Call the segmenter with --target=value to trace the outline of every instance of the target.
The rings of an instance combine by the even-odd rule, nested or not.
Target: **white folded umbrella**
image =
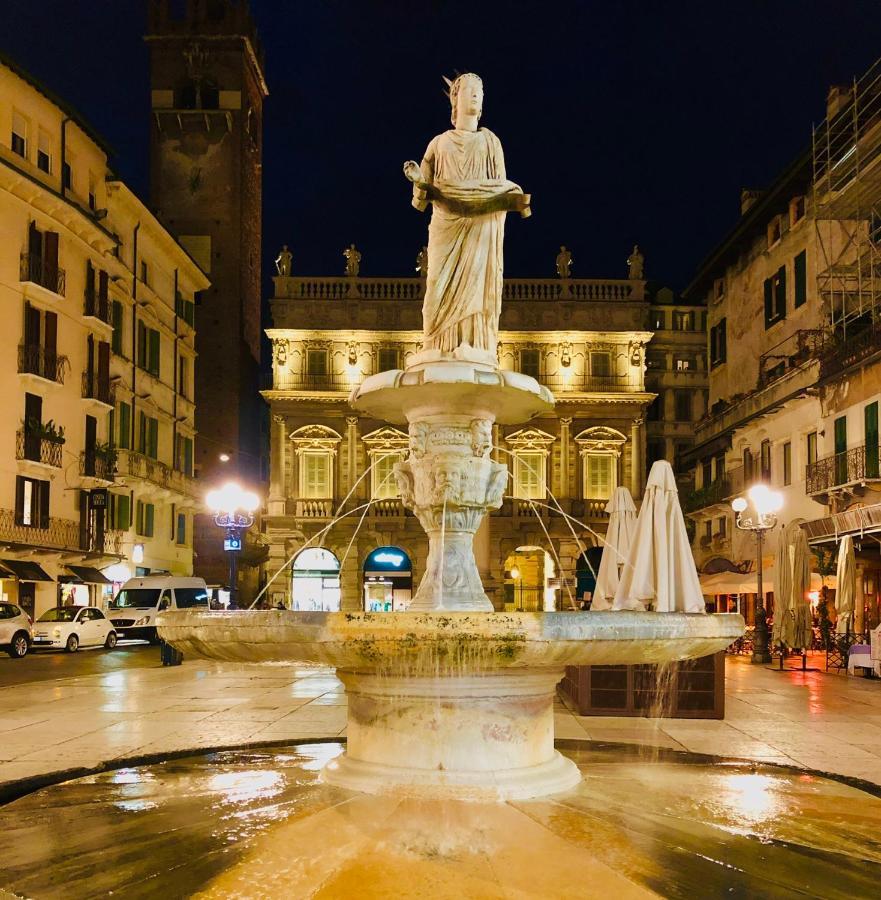
[[[628,555],[613,602],[613,610],[640,610],[651,607],[654,611],[705,613],[705,604],[679,501],[673,470],[668,461],[658,460],[651,468]]]
[[[842,539],[839,549],[836,576],[836,593],[835,604],[838,617],[836,627],[837,633],[844,634],[849,630],[855,606],[856,579],[855,558],[852,536],[846,534]]]
[[[609,522],[591,605],[591,610],[610,610],[620,579],[620,574],[630,548],[636,520],[636,508],[629,490],[625,487],[617,487],[605,508],[609,515]]]

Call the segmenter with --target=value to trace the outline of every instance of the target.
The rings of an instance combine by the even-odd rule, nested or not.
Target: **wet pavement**
[[[31,898],[83,898],[114,893],[130,898],[165,896],[373,898],[398,897],[564,898],[613,897],[857,898],[876,896],[881,877],[881,799],[835,781],[770,767],[672,762],[651,752],[618,748],[562,749],[581,767],[585,780],[576,790],[538,801],[489,804],[360,795],[319,783],[319,769],[342,749],[339,743],[325,742],[270,751],[236,751],[198,756],[100,774],[42,790],[0,809],[4,846],[0,888]]]
[[[112,651],[104,648],[82,649],[73,655],[63,651],[33,650],[23,659],[14,659],[4,654],[0,655],[0,687],[30,684],[49,680],[110,673],[132,668],[160,666],[159,647],[150,645],[145,642],[135,641],[119,643]]]

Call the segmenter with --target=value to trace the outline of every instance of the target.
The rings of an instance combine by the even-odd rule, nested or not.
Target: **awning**
[[[54,580],[44,571],[40,565],[31,561],[2,559],[0,562],[4,568],[8,569],[18,580],[31,582],[42,581],[50,582]]]
[[[800,525],[807,534],[809,543],[838,542],[841,536],[848,534],[857,537],[862,535],[881,532],[881,503],[870,505],[856,505],[843,512],[836,513],[831,516],[806,522]]]
[[[69,565],[64,567],[71,572],[76,578],[80,582],[87,584],[97,584],[108,585],[113,583],[101,571],[92,567]]]

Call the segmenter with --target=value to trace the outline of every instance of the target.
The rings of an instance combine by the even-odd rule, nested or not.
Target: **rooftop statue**
[[[628,270],[628,278],[632,280],[644,280],[644,256],[639,249],[638,245],[634,245],[633,249],[627,260]]]
[[[404,164],[404,174],[413,184],[413,206],[422,212],[430,202],[433,206],[429,229],[427,279],[423,311],[423,349],[451,353],[461,347],[471,347],[496,357],[503,282],[503,246],[505,214],[515,210],[525,217],[530,215],[530,196],[507,178],[501,142],[489,129],[477,127],[483,104],[483,83],[477,75],[467,72],[448,84],[454,127],[435,137],[427,147],[421,165],[411,160]]]
[[[353,243],[348,248],[343,251],[342,255],[346,258],[345,271],[346,276],[353,277],[358,277],[360,270],[360,264],[362,256]]]
[[[287,245],[284,244],[275,261],[277,272],[279,276],[290,276],[292,267],[292,254],[289,250]]]
[[[570,251],[564,245],[560,247],[560,251],[556,258],[556,269],[558,277],[565,279],[570,278],[571,274],[572,256]]]

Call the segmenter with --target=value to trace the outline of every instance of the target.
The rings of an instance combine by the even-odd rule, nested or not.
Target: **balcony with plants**
[[[16,459],[27,461],[53,468],[60,468],[62,464],[63,447],[66,440],[63,426],[56,425],[52,419],[43,422],[31,419],[22,421],[22,426],[17,433],[16,448]]]

